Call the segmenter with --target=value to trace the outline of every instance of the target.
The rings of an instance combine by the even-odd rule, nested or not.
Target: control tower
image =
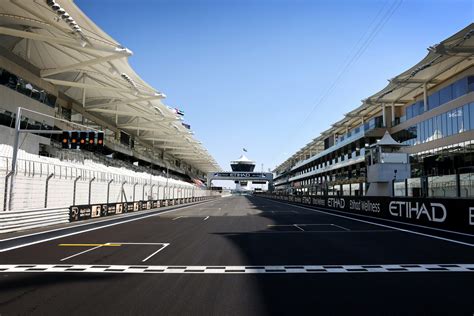
[[[242,154],[237,160],[233,161],[230,162],[231,168],[233,172],[253,172],[255,167],[255,162],[248,159],[246,156]],[[236,185],[236,190],[239,191],[243,191],[247,189],[249,183],[248,181],[238,180],[233,181]]]
[[[400,149],[403,145],[394,140],[387,131],[381,140],[370,146],[370,150],[366,152],[367,172],[367,181],[369,185],[367,193],[368,196],[394,196],[394,182],[397,180],[404,180],[410,177],[411,172],[409,160],[409,155],[406,153],[400,152]]]
[[[255,167],[255,162],[248,159],[245,155],[241,155],[239,159],[230,162],[231,167],[232,171],[247,172],[253,172]]]
[[[248,186],[251,184],[268,184],[268,189],[270,192],[273,188],[273,174],[270,172],[256,172],[254,171],[256,163],[252,161],[242,154],[238,159],[230,162],[230,164],[232,171],[214,172],[209,172],[207,176],[207,185],[209,188],[212,187],[212,180],[232,180],[236,185],[236,191],[247,191],[252,189]]]

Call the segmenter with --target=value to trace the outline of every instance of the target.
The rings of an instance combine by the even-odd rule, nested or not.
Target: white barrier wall
[[[82,178],[76,181],[75,191],[74,188],[74,182],[76,177],[72,176],[58,175],[54,175],[50,178],[45,174],[26,174],[20,173],[15,176],[14,181],[14,185],[11,203],[11,210],[21,210],[47,208],[55,208],[60,207],[67,208],[72,205],[95,204],[155,199],[174,199],[192,197],[201,197],[206,195],[205,190],[199,189],[188,183],[172,184],[166,184],[166,181],[156,181],[141,178],[130,178],[124,185],[123,182],[127,180],[119,181],[112,181],[109,187],[109,182],[115,174],[105,174],[100,177]],[[5,181],[0,184],[1,193],[3,193]],[[3,209],[4,194],[1,194],[1,200]]]
[[[67,161],[34,155],[20,150],[16,173],[14,178],[10,175],[11,165],[11,147],[7,145],[0,145],[0,174],[4,176],[0,178],[0,233],[66,222],[70,219],[68,209],[72,205],[97,204],[144,200],[153,200],[178,199],[193,197],[202,197],[216,194],[186,182],[138,172],[123,168],[110,167],[88,160],[81,163]],[[13,191],[11,196],[9,190],[11,180],[13,180]],[[9,180],[5,191],[5,180]]]

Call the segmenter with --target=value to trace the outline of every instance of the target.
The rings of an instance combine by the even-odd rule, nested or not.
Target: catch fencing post
[[[54,173],[52,173],[47,177],[45,187],[45,195],[44,208],[47,208],[47,204],[48,192],[49,181],[54,175]]]
[[[115,180],[113,179],[112,179],[108,181],[107,192],[107,204],[109,204],[109,199],[110,187],[111,183]]]
[[[126,198],[124,190],[124,186],[127,182],[128,181],[123,181],[121,185],[121,203],[123,203],[123,199],[125,195],[125,199]]]
[[[9,171],[5,178],[4,196],[4,201],[3,210],[6,211],[7,209],[7,202],[9,201],[9,197],[11,200],[11,193],[9,196],[8,191],[8,179],[13,175],[13,171]],[[11,203],[8,204],[11,205]],[[9,209],[11,210],[10,207]]]
[[[152,201],[153,199],[153,189],[156,185],[157,184],[153,184],[152,186],[151,184],[151,190],[150,188],[151,196]],[[158,191],[157,193],[157,200],[158,198]]]
[[[91,192],[92,182],[97,178],[93,177],[89,182],[89,188],[88,201],[89,206],[91,203]]]
[[[146,185],[147,187],[147,185],[146,181],[143,185],[142,190],[142,201],[146,200],[145,199],[145,190],[144,192]]]
[[[72,204],[74,207],[75,203],[76,197],[76,192],[77,182],[81,177],[82,176],[77,176],[74,181],[73,188],[73,199]]]
[[[136,182],[135,184],[134,182],[133,191],[133,201],[131,202],[135,202],[135,190],[136,192],[135,188],[136,190],[136,185],[138,185],[138,182]]]

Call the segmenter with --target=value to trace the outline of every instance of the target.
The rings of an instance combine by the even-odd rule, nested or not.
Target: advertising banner
[[[101,205],[92,205],[91,208],[92,209],[91,216],[93,218],[100,217],[101,215]]]
[[[166,206],[167,201],[163,200],[148,200],[144,201],[127,202],[119,203],[110,203],[86,205],[74,205],[69,207],[69,220],[70,222],[102,217],[111,216],[119,214],[138,211],[143,210],[149,210],[157,208],[161,206]],[[181,203],[185,203],[185,199],[181,199]],[[197,197],[196,200],[200,200]]]
[[[341,211],[354,214],[386,219],[407,223],[448,230],[469,233],[474,233],[474,199],[450,198],[422,198],[400,197],[377,197],[355,196],[286,196],[286,197],[267,195],[267,197],[288,200],[292,202]]]
[[[70,216],[70,221],[75,221],[89,219],[91,218],[91,206],[89,205],[75,205],[77,206],[72,206],[71,205],[69,214]]]

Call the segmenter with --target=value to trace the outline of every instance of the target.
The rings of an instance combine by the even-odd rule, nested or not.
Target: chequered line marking
[[[72,265],[32,264],[24,265],[12,264],[0,265],[0,273],[51,272],[55,272],[59,273],[68,272],[107,273],[164,273],[175,274],[194,273],[217,274],[242,274],[295,273],[377,273],[410,272],[474,272],[474,264],[414,264],[368,265],[307,265],[267,266],[156,266],[152,265],[148,266],[144,265]]]

